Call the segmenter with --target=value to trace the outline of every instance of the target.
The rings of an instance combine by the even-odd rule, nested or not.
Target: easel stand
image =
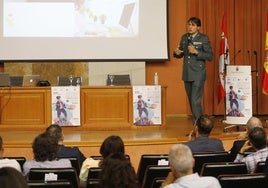
[[[230,125],[224,127],[223,131],[227,133],[229,129],[236,128],[236,131],[239,131],[240,126],[244,126],[247,122],[250,117],[252,117],[252,89],[251,66],[235,66],[237,65],[231,66],[229,65],[227,68],[227,75],[225,79],[226,100],[225,104],[226,110],[225,109],[226,119],[226,123]],[[228,102],[226,101],[228,96]]]

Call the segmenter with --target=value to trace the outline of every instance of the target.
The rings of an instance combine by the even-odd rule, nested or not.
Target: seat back
[[[11,159],[15,159],[20,165],[22,172],[23,170],[23,164],[25,163],[26,159],[26,158],[22,156],[20,157],[6,157],[4,158]]]
[[[31,168],[29,174],[29,180],[41,180],[45,181],[45,178],[46,174],[52,173],[57,175],[57,180],[67,180],[71,182],[73,188],[79,188],[79,183],[77,174],[75,169],[73,168]]]
[[[66,180],[53,181],[45,182],[42,180],[29,180],[27,183],[29,188],[73,188],[72,183],[70,181]]]
[[[73,168],[76,170],[77,174],[81,173],[80,172],[80,164],[77,158],[78,157],[59,157],[59,159],[63,158],[64,159],[69,159]]]
[[[165,181],[166,177],[158,177],[154,178],[152,183],[151,188],[160,188],[163,182]]]
[[[255,171],[255,173],[264,173],[265,167],[265,161],[259,161],[256,166]]]
[[[98,188],[100,180],[101,179],[89,178],[88,177],[87,182],[86,188]]]
[[[88,179],[98,179],[100,176],[100,174],[102,170],[100,167],[92,167],[87,170],[89,170],[88,173]]]
[[[202,167],[204,163],[213,162],[232,162],[230,161],[229,160],[229,156],[228,152],[204,152],[200,153],[193,153],[193,156],[195,160],[194,172],[198,172],[200,175]]]
[[[74,86],[78,85],[82,85],[82,77],[73,77],[72,81],[72,85],[70,82],[70,78],[67,76],[58,76],[57,81],[57,85],[60,86],[70,86],[70,85]]]
[[[114,76],[112,84],[115,85],[131,85],[131,81],[130,76],[129,74],[125,74],[123,75],[112,75]],[[109,74],[107,77],[107,83],[105,84],[110,85],[111,85],[111,81],[109,77]]]
[[[220,175],[218,178],[222,188],[264,188],[268,187],[268,178],[262,173],[257,173],[253,174],[243,174],[225,175]]]
[[[99,155],[93,155],[89,157],[93,159],[96,160],[103,160],[103,157]],[[126,154],[125,153],[125,157],[130,160],[130,156]]]
[[[144,176],[144,178],[142,184],[142,188],[150,188],[152,185],[154,179],[158,177],[167,177],[167,176],[170,171],[170,166],[160,166],[150,165],[148,166],[147,166]]]
[[[241,162],[242,163],[228,162],[216,162],[212,163],[204,163],[202,167],[202,169],[200,175],[203,176],[212,176],[217,178],[219,175],[224,174],[247,174],[247,168],[246,164]]]
[[[163,161],[167,163],[168,163],[168,154],[143,154],[145,155],[141,155],[141,156],[138,167],[137,172],[137,173],[140,183],[144,182],[143,181],[144,176],[147,166],[152,165],[161,165]]]

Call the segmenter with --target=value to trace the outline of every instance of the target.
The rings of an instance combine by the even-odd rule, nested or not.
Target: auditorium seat
[[[99,155],[93,155],[89,157],[93,159],[96,160],[103,160],[103,157]],[[130,160],[130,156],[126,154],[126,156],[125,154],[126,158]]]
[[[27,183],[29,188],[73,188],[72,184],[71,182],[67,180],[51,181],[45,182],[42,180],[29,180]]]
[[[152,165],[160,165],[164,163],[165,165],[168,164],[168,155],[166,154],[145,154],[141,155],[137,171],[137,173],[140,183],[144,182],[143,181],[144,176],[147,166]]]
[[[265,161],[259,161],[256,166],[255,171],[255,173],[264,173],[265,165]]]
[[[11,159],[15,159],[20,165],[22,172],[23,170],[23,164],[25,163],[26,159],[25,157],[21,156],[17,157],[6,157],[4,158]]]
[[[212,176],[217,178],[219,175],[226,174],[247,174],[247,167],[245,163],[241,162],[242,163],[234,162],[215,162],[211,163],[204,163],[200,174],[202,176]]]
[[[158,177],[167,177],[167,176],[170,171],[170,166],[160,166],[150,165],[148,166],[147,166],[144,176],[144,178],[142,184],[142,188],[150,188],[152,185],[154,179]]]
[[[257,173],[253,174],[243,174],[225,175],[220,175],[218,178],[222,188],[267,188],[268,186],[268,178],[262,173]]]
[[[199,153],[193,153],[193,156],[195,160],[195,165],[193,170],[194,172],[198,172],[200,175],[202,167],[204,163],[213,162],[231,162],[229,156],[228,152],[201,152]]]
[[[29,174],[29,180],[41,180],[45,181],[45,176],[48,174],[53,174],[57,175],[57,180],[67,180],[71,182],[73,188],[79,188],[79,182],[77,174],[75,169],[73,167],[71,168],[31,168]]]
[[[77,174],[77,176],[80,172],[80,164],[77,158],[78,157],[59,157],[59,159],[63,158],[64,159],[69,159],[73,168],[76,170]]]
[[[88,179],[98,179],[102,170],[100,167],[91,167],[90,169],[89,167],[88,175]]]
[[[89,178],[88,177],[87,182],[86,188],[98,188],[100,180],[100,179],[93,178]]]
[[[156,177],[155,179],[154,177],[152,184],[150,188],[160,188],[163,182],[165,181],[166,177]]]

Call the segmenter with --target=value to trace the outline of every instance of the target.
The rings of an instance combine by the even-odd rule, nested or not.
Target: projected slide
[[[139,33],[139,0],[4,0],[4,5],[3,36],[6,37],[136,37]]]

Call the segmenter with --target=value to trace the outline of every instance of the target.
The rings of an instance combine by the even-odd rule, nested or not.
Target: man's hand
[[[251,148],[252,148],[252,146],[249,140],[247,140],[244,144],[240,150],[239,154],[240,152],[240,154],[244,154],[244,152]]]
[[[184,51],[179,50],[179,48],[177,48],[174,50],[174,54],[179,55]]]
[[[196,54],[197,56],[198,52],[195,47],[194,45],[190,44],[188,47],[188,49],[189,53],[194,54]]]

